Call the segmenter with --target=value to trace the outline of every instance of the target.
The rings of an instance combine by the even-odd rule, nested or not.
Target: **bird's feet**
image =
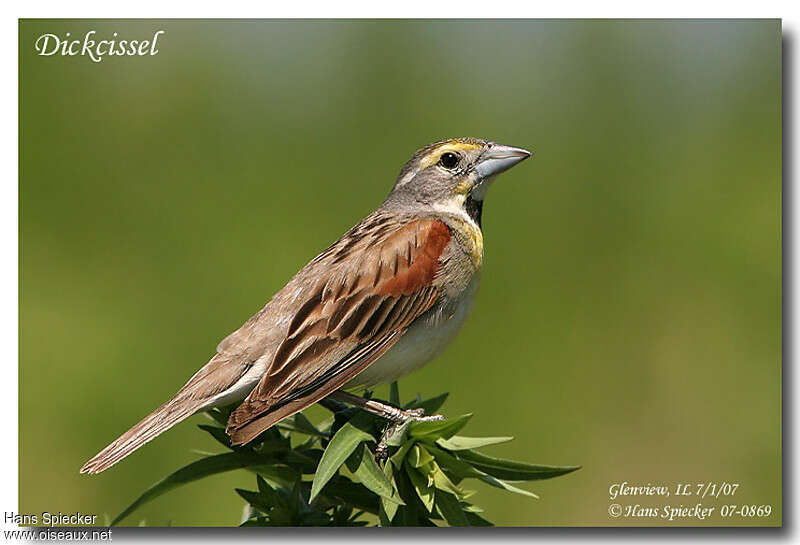
[[[417,409],[411,409],[403,411],[401,417],[400,415],[399,421],[402,422],[409,420],[420,421],[424,422],[429,421],[438,421],[446,419],[443,415],[438,414],[428,415],[424,415],[424,409],[419,408]]]
[[[403,410],[392,407],[396,412],[389,418],[390,422],[385,429],[375,451],[375,458],[379,461],[385,461],[388,457],[389,446],[387,442],[401,424],[411,420],[424,422],[444,420],[445,416],[437,414],[424,416],[424,409],[420,408],[416,409]]]
[[[388,456],[388,450],[389,446],[387,442],[399,426],[408,421],[419,421],[423,422],[444,420],[444,416],[437,414],[425,416],[423,408],[411,409],[401,409],[380,401],[364,398],[342,391],[337,391],[332,393],[326,398],[322,400],[324,406],[334,411],[344,403],[356,406],[388,420],[389,424],[384,431],[375,451],[376,460],[385,460]]]

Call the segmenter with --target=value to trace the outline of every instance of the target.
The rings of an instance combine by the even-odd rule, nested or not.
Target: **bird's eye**
[[[450,152],[445,152],[440,158],[439,162],[444,168],[448,169],[452,169],[458,164],[459,158],[457,154]]]

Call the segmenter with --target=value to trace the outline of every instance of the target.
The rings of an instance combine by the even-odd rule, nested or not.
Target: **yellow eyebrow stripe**
[[[481,147],[482,145],[464,142],[450,142],[441,145],[431,151],[419,161],[420,170],[427,168],[437,163],[442,154],[449,152],[470,151]]]

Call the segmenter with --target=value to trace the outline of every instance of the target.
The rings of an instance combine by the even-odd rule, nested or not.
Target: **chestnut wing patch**
[[[343,239],[340,243],[359,249],[348,254],[346,260],[334,268],[308,291],[309,296],[296,312],[266,374],[244,402],[231,415],[227,429],[232,435],[255,420],[274,423],[273,419],[263,419],[264,415],[290,405],[294,408],[280,418],[298,411],[323,397],[352,378],[388,349],[386,338],[393,344],[416,318],[430,308],[439,296],[440,292],[434,281],[438,272],[440,257],[450,239],[450,230],[442,221],[432,219],[414,221],[386,234],[378,241],[370,240],[371,231],[364,232],[357,240]],[[305,403],[295,403],[302,398]]]

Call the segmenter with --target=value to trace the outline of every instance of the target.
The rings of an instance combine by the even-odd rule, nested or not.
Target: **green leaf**
[[[340,475],[336,475],[326,485],[324,491],[321,495],[337,503],[347,503],[361,510],[374,514],[378,513],[380,503],[377,496],[362,485]]]
[[[330,518],[327,513],[315,512],[310,512],[308,513],[304,513],[301,517],[301,526],[315,527],[326,526],[330,524]]]
[[[313,481],[311,490],[310,501],[314,499],[361,442],[374,440],[373,436],[364,429],[370,429],[372,421],[368,414],[361,411],[339,429],[331,440],[324,452],[317,468]]]
[[[291,450],[290,447],[290,441],[288,437],[282,437],[276,430],[276,434],[272,437],[263,438],[259,443],[255,444],[254,452],[262,455],[276,453],[284,453]],[[241,449],[245,447],[237,447]]]
[[[436,505],[439,511],[451,527],[466,526],[470,526],[467,518],[458,500],[454,495],[439,489],[436,489]]]
[[[206,411],[207,416],[208,416],[222,426],[223,428],[227,426],[227,423],[231,412],[235,408],[236,404],[232,404],[227,406],[215,408]]]
[[[207,451],[199,449],[190,449],[189,452],[190,452],[197,455],[201,457],[205,457],[212,456],[220,453],[217,452]]]
[[[327,437],[331,435],[330,432],[335,420],[335,415],[331,415],[330,417],[322,421],[317,425],[317,429],[322,433],[324,433]]]
[[[347,518],[346,521],[340,524],[335,524],[338,526],[365,526],[369,522],[357,520],[365,513],[359,510],[354,513]],[[347,513],[352,513],[353,509],[352,506],[342,506],[334,510],[334,522],[336,522],[336,517],[343,518]]]
[[[328,433],[323,432],[318,429],[301,413],[297,413],[292,416],[281,421],[276,425],[280,428],[313,436],[326,438],[329,436]]]
[[[507,442],[513,440],[513,437],[475,437],[453,436],[448,439],[441,439],[437,440],[437,444],[452,451],[456,451],[479,448],[485,446]]]
[[[418,470],[411,467],[407,467],[406,472],[410,479],[412,484],[415,489],[418,496],[429,513],[433,511],[434,501],[434,488],[428,485],[428,478],[425,476]]]
[[[297,447],[286,452],[286,463],[295,469],[305,474],[314,474],[324,452],[319,449],[304,449]]]
[[[409,466],[405,463],[403,469],[395,472],[397,488],[406,505],[399,508],[397,515],[393,522],[393,526],[431,526],[431,519],[441,519],[437,512],[429,513],[427,509],[418,495],[408,473]]]
[[[434,461],[431,465],[433,469],[431,474],[433,478],[434,486],[439,489],[446,491],[458,497],[464,496],[464,491],[453,483],[452,482]]]
[[[390,460],[392,464],[394,464],[396,468],[400,469],[403,461],[408,452],[415,444],[413,441],[405,441],[395,454],[391,456]]]
[[[382,509],[386,518],[389,523],[393,520],[399,506],[397,502],[388,500],[388,499],[382,497],[381,500]],[[384,466],[383,471],[386,477],[392,485],[393,490],[397,489],[394,476],[393,467],[392,463],[386,463]],[[398,491],[397,493],[398,500],[400,497]]]
[[[268,484],[260,475],[256,475],[257,482],[257,486],[260,494],[268,503],[273,504],[277,502],[277,498],[275,489]]]
[[[478,492],[474,490],[463,490],[463,492],[459,499],[463,501],[473,496]]]
[[[391,483],[376,462],[372,454],[366,446],[362,442],[348,458],[346,462],[348,468],[364,486],[373,492],[386,499],[398,503],[403,503],[401,499],[394,493],[394,489]]]
[[[386,443],[389,446],[403,446],[407,442],[408,434],[412,421],[408,419],[395,429],[391,435],[387,438]]]
[[[385,509],[385,505],[382,501],[378,514],[379,526],[382,527],[389,527],[392,525],[391,522],[394,517],[394,515],[390,519]]]
[[[463,428],[472,416],[472,414],[465,414],[453,420],[427,421],[412,421],[409,431],[410,436],[418,439],[435,441],[441,438],[450,438]]]
[[[226,433],[224,429],[217,426],[204,424],[199,424],[197,427],[209,433],[216,440],[223,445],[227,447],[231,448],[230,436]]]
[[[478,469],[499,479],[525,481],[548,479],[569,473],[581,468],[578,466],[559,466],[531,464],[493,457],[471,450],[463,450],[456,453],[458,458],[471,464]]]
[[[483,527],[490,527],[494,526],[494,524],[473,512],[465,512],[465,514],[470,526]]]
[[[471,415],[440,421],[409,421],[398,425],[387,439],[393,455],[384,465],[377,463],[366,443],[376,440],[386,422],[356,407],[336,411],[332,417],[316,426],[302,413],[297,413],[264,432],[247,446],[231,447],[225,428],[230,411],[229,407],[208,412],[215,425],[199,426],[225,446],[235,451],[220,455],[210,455],[179,470],[149,488],[111,524],[116,524],[143,504],[173,488],[209,475],[242,467],[256,473],[257,491],[235,490],[247,503],[242,524],[256,526],[338,526],[363,525],[368,522],[356,520],[362,512],[370,513],[383,526],[408,526],[463,525],[490,526],[490,522],[480,516],[481,509],[466,500],[474,491],[465,490],[466,478],[473,478],[506,491],[537,498],[533,493],[516,487],[512,483],[553,477],[574,471],[577,467],[528,464],[484,455],[477,449],[511,440],[507,437],[470,437],[457,435],[469,421]],[[423,401],[418,397],[404,408],[422,408],[429,414],[439,410],[447,393]],[[389,388],[388,402],[399,407],[399,386],[394,382]]]
[[[274,503],[269,502],[259,494],[254,492],[236,488],[235,491],[240,496],[251,506],[266,514],[274,507]]]
[[[446,469],[459,478],[477,478],[486,474],[466,462],[459,459],[447,452],[432,445],[427,445],[427,450],[434,455],[437,463],[444,469]]]
[[[540,498],[535,494],[526,490],[518,488],[502,480],[496,478],[490,475],[485,475],[478,478],[482,481],[493,486],[512,492],[530,497],[536,499]]]
[[[443,405],[450,393],[444,393],[434,397],[424,400],[415,399],[408,403],[402,408],[406,409],[423,408],[426,414],[430,415],[435,414],[438,409]]]
[[[262,465],[269,462],[265,458],[244,452],[239,451],[221,454],[201,459],[191,463],[176,471],[151,486],[146,490],[132,503],[111,521],[110,525],[115,525],[143,505],[169,491],[182,485],[216,474],[237,469]]]
[[[263,477],[266,482],[276,488],[289,486],[298,478],[299,474],[295,469],[284,465],[276,464],[272,465],[260,465],[247,468],[253,471],[259,476]]]
[[[418,468],[425,465],[434,460],[434,458],[425,448],[420,445],[415,444],[409,452],[407,460],[410,465],[415,468]]]
[[[311,502],[305,496],[302,481],[298,479],[294,484],[291,492],[290,501],[290,505],[293,506],[295,512],[300,513],[305,513],[310,512],[314,509],[307,505]]]

